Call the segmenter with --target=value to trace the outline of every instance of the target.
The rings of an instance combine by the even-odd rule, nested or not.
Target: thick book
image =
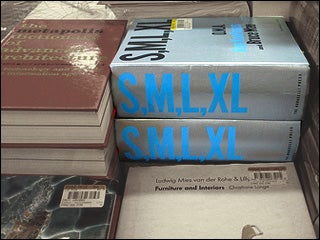
[[[105,147],[90,148],[88,147],[50,147],[5,147],[1,148],[1,174],[6,175],[18,175],[22,174],[29,175],[68,175],[105,177],[109,179],[118,179],[119,167],[119,157],[116,149],[114,129],[112,126],[107,136],[108,140]]]
[[[252,120],[229,120],[207,119],[115,119],[116,142],[119,152],[121,160],[131,160],[148,161],[152,160],[183,161],[199,161],[199,162],[216,160],[220,161],[224,160],[241,161],[291,161],[293,160],[298,147],[300,135],[300,121],[274,121]]]
[[[104,143],[106,133],[112,112],[113,105],[110,93],[110,70],[109,65],[115,54],[125,33],[127,21],[123,20],[53,20],[27,19],[20,22],[1,43],[1,143],[60,143],[64,144],[83,143]]]
[[[106,154],[104,159],[100,160],[87,160],[89,159],[81,160],[57,159],[31,159],[28,156],[24,158],[20,159],[1,159],[1,174],[4,175],[68,175],[89,176],[102,177],[110,179],[117,179],[119,170],[119,157],[116,150],[114,145],[113,152]]]
[[[106,154],[114,151],[115,147],[115,143],[114,141],[115,137],[114,132],[114,128],[110,128],[107,134],[107,138],[106,147],[78,147],[70,147],[66,146],[62,147],[55,147],[53,144],[52,147],[41,147],[37,146],[29,147],[25,147],[22,145],[19,147],[5,147],[1,148],[1,159],[24,159],[45,160],[43,159],[54,160],[90,160],[97,161],[105,159]]]
[[[129,21],[133,19],[142,18],[163,18],[175,16],[176,17],[208,17],[231,16],[250,16],[250,11],[248,2],[244,1],[99,1],[100,4],[105,4],[107,9],[114,13],[116,19],[126,19]]]
[[[89,177],[71,176],[23,176],[1,176],[1,237],[7,239],[114,239],[117,222],[120,209],[121,197],[118,193],[119,183],[111,180],[107,180]]]
[[[252,239],[316,239],[314,231],[294,163],[284,163],[205,165],[148,166],[133,167],[129,168],[116,234],[116,239]]]
[[[107,133],[111,127],[113,119],[114,119],[115,111],[110,91],[109,91],[108,96],[104,106],[102,107],[103,111],[101,122],[97,125],[88,125],[84,123],[80,126],[81,119],[78,124],[72,125],[72,121],[68,122],[69,116],[64,116],[64,124],[61,120],[61,124],[50,124],[50,120],[46,126],[45,122],[39,125],[36,122],[33,126],[32,122],[25,125],[20,122],[24,119],[23,112],[16,112],[8,111],[10,116],[12,112],[16,117],[19,116],[19,123],[15,124],[13,119],[11,123],[12,118],[7,119],[5,111],[2,111],[6,123],[1,124],[1,146],[5,147],[16,146],[32,146],[36,145],[41,146],[49,146],[54,145],[58,146],[75,145],[79,146],[83,145],[100,146],[105,146]],[[50,118],[55,118],[55,111],[49,112]],[[35,110],[29,116],[36,116],[38,115]],[[66,110],[66,115],[70,115],[67,112]],[[74,113],[70,112],[71,116]]]
[[[112,78],[112,90],[113,98],[119,117],[136,118],[207,118],[273,120],[302,120],[309,84],[309,64],[290,31],[283,17],[218,17],[216,18],[173,18],[151,19],[137,19],[131,24],[123,41],[111,64]]]

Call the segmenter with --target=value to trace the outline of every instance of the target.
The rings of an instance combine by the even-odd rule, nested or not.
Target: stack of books
[[[308,90],[309,64],[293,37],[284,19],[280,17],[218,17],[214,18],[184,18],[138,19],[133,21],[111,65],[113,98],[117,113],[115,121],[116,141],[121,161],[132,163],[144,163],[143,166],[130,165],[117,232],[117,238],[147,238],[164,237],[184,238],[188,237],[215,238],[239,238],[249,238],[264,234],[261,238],[297,238],[314,237],[312,225],[295,171],[293,163],[300,139],[300,127]],[[293,215],[293,203],[298,203],[302,210],[306,233],[290,229]],[[283,204],[288,205],[288,199],[279,192],[293,193],[288,209],[282,212]],[[220,168],[217,163],[231,163]],[[264,208],[260,213],[256,211],[259,207]],[[256,224],[264,229],[255,228]],[[157,168],[150,165],[162,165]],[[140,220],[135,221],[130,216]]]
[[[55,20],[27,19],[19,23],[1,43],[1,174],[75,175],[110,177],[115,176],[118,168],[118,156],[116,151],[113,120],[115,113],[111,94],[110,73],[109,65],[120,44],[126,29],[127,20]]]
[[[296,153],[300,136],[300,122],[302,118],[308,87],[309,65],[282,17],[262,17],[258,18],[242,17],[223,17],[219,18],[142,19],[134,21],[111,64],[112,76],[112,91],[114,103],[117,109],[116,130],[116,138],[121,160],[183,160],[210,161],[214,160],[271,161],[291,161]]]

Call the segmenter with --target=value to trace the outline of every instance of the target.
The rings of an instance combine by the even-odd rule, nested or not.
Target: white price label
[[[191,30],[192,28],[192,19],[190,18],[174,18],[173,20],[172,18],[171,26],[171,30]]]
[[[106,186],[104,185],[66,185],[64,188],[63,194],[61,199],[60,206],[62,208],[99,208],[104,206],[105,197],[106,193]]]
[[[251,182],[254,184],[265,184],[274,185],[287,184],[288,182],[288,177],[287,173],[286,168],[282,167],[266,167],[262,168],[248,168],[251,173]]]

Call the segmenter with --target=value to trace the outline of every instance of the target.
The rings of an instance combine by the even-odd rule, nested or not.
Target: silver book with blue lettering
[[[216,160],[245,161],[292,161],[298,148],[300,133],[300,121],[276,121],[254,120],[227,120],[205,119],[115,119],[116,141],[119,152],[119,156],[122,161],[133,160],[142,161],[159,160],[180,162],[189,160],[199,162]]]
[[[160,19],[137,19],[132,22],[118,51],[111,64],[112,76],[112,90],[114,102],[119,117],[136,118],[204,118],[229,119],[284,120],[301,120],[308,92],[309,72],[309,64],[303,53],[296,42],[283,17],[218,17],[216,18],[182,18]]]

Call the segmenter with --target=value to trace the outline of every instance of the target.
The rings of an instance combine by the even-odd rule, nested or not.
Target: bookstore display
[[[280,8],[274,11],[269,2],[245,1],[180,1],[121,1],[71,2],[42,2],[10,30],[1,41],[1,238],[50,239],[63,238],[84,239],[219,238],[250,239],[317,239],[319,235],[319,40],[319,3],[303,1],[274,4]]]

